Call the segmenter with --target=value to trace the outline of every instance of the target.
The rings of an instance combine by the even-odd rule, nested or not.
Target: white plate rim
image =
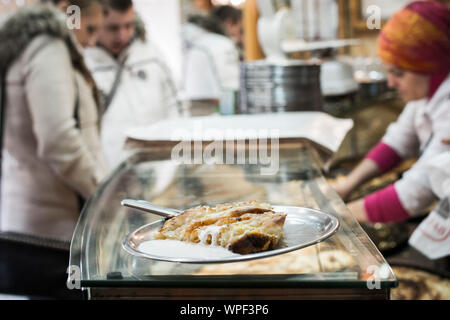
[[[331,222],[331,227],[319,237],[307,242],[304,242],[298,245],[271,250],[253,254],[235,256],[231,256],[226,258],[200,260],[202,259],[179,258],[173,259],[175,258],[153,255],[140,251],[129,243],[133,236],[141,231],[154,225],[158,225],[165,220],[163,219],[153,222],[140,227],[129,233],[122,242],[122,248],[131,255],[146,259],[176,263],[199,264],[211,264],[230,263],[246,261],[267,258],[305,248],[323,241],[327,239],[336,233],[340,226],[339,219],[333,215],[320,210],[305,207],[295,206],[277,206],[273,205],[274,211],[279,212],[287,211],[286,208],[291,210],[296,209],[305,210],[315,214],[323,215],[329,218]]]

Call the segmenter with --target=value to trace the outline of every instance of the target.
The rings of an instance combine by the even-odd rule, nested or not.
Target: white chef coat
[[[450,255],[450,152],[444,152],[429,161],[427,165],[431,188],[435,195],[440,198],[440,203],[418,227],[414,232],[409,240],[409,244],[421,252],[430,259],[438,259]]]
[[[239,68],[240,64],[239,57],[239,53],[233,41],[225,36],[207,31],[192,23],[187,23],[183,28],[183,34],[182,34],[184,46],[183,59],[183,74],[182,87],[184,95],[187,100],[216,99],[220,99],[222,93],[224,89],[230,90],[238,90],[239,86]]]
[[[102,122],[102,143],[112,168],[117,165],[128,156],[123,148],[126,137],[125,133],[128,129],[139,126],[148,125],[170,117],[175,117],[180,113],[176,87],[172,78],[171,73],[158,49],[152,44],[136,38],[124,52],[116,59],[101,47],[88,48],[85,52],[87,63],[101,91],[107,96],[114,86],[118,71],[123,63],[124,66],[116,92],[104,115]]]
[[[403,207],[413,216],[422,213],[432,202],[436,200],[436,196],[432,191],[429,173],[427,166],[430,160],[442,153],[450,151],[450,146],[442,143],[442,140],[450,137],[450,74],[440,86],[437,91],[430,100],[424,99],[408,103],[397,121],[389,126],[387,132],[382,141],[391,147],[404,159],[415,156],[420,156],[418,162],[408,171],[403,176],[400,180],[396,182],[395,187]]]

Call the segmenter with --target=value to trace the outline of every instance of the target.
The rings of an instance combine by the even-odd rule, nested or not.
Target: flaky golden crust
[[[198,207],[187,210],[178,216],[167,221],[158,232],[154,233],[154,239],[167,239],[184,241],[209,245],[218,245],[226,248],[235,253],[244,254],[254,253],[273,249],[278,243],[283,236],[283,230],[286,214],[273,211],[270,205],[253,201],[218,205],[213,208],[205,206]]]

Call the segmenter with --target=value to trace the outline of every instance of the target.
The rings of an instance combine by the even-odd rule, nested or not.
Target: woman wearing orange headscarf
[[[410,4],[393,16],[381,31],[378,40],[378,55],[387,69],[389,86],[396,89],[407,105],[397,121],[390,126],[382,140],[352,172],[341,182],[333,186],[344,200],[356,188],[373,177],[389,170],[408,157],[419,156],[418,162],[396,183],[363,199],[351,203],[347,206],[359,221],[383,222],[401,221],[422,213],[436,198],[431,189],[426,167],[428,161],[443,152],[450,151],[450,146],[443,141],[450,137],[450,10],[444,5],[436,1],[417,1]]]

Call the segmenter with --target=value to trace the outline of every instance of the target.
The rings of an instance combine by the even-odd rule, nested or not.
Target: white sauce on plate
[[[236,256],[240,256],[220,246],[215,246],[199,244],[174,240],[151,240],[142,243],[139,245],[138,250],[146,254],[162,257],[169,258],[197,259],[208,260],[220,258],[226,258]]]
[[[218,245],[218,237],[224,226],[220,226],[213,225],[209,226],[208,226],[204,229],[199,229],[198,232],[198,237],[200,241],[200,243],[205,245],[209,244],[207,242],[209,238],[210,235],[211,237],[211,245],[216,246]]]

